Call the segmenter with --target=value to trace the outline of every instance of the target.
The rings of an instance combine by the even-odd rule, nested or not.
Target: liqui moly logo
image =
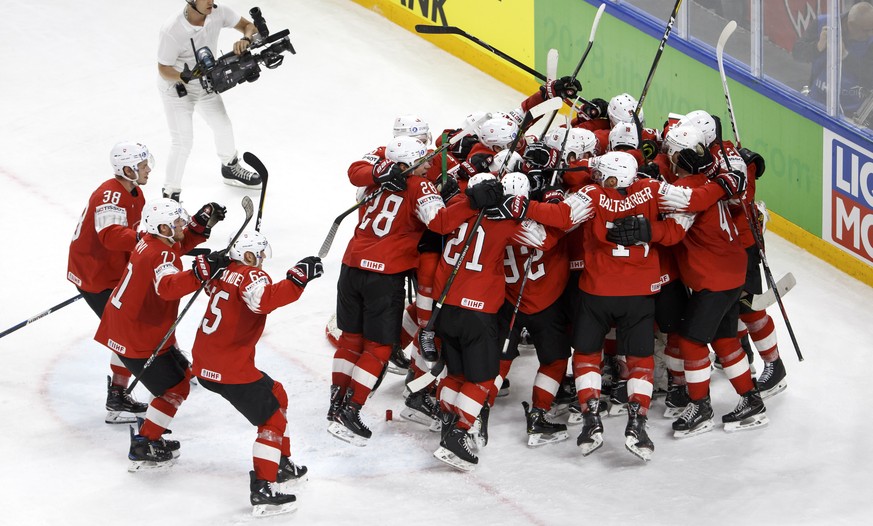
[[[873,265],[873,152],[825,130],[823,209],[823,237],[829,241]]]

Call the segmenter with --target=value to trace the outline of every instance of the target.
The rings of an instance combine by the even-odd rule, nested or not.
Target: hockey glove
[[[645,178],[660,179],[660,171],[659,166],[655,163],[650,162],[645,164],[638,167],[638,175],[645,177]]]
[[[389,160],[383,160],[374,165],[373,170],[373,174],[374,182],[380,186],[384,191],[399,192],[406,189],[406,178],[403,174],[403,171],[399,165]]]
[[[642,153],[645,160],[650,161],[654,159],[660,150],[656,141],[650,139],[646,139],[641,142],[639,148]]]
[[[739,196],[745,191],[747,184],[747,176],[741,170],[731,170],[731,171],[719,173],[712,180],[721,186],[725,193],[725,200],[735,196]]]
[[[523,196],[518,196],[508,195],[502,201],[495,206],[485,209],[485,217],[492,220],[514,219],[519,221],[523,220],[526,215],[529,201],[527,197]]]
[[[193,273],[202,283],[212,278],[219,278],[222,272],[230,263],[230,259],[224,251],[214,251],[207,255],[199,255],[195,256],[192,266]]]
[[[681,150],[678,154],[678,158],[676,162],[677,166],[687,171],[691,174],[698,174],[707,171],[712,165],[714,160],[708,149],[704,149],[702,155],[698,154],[694,149],[688,148]]]
[[[522,171],[526,173],[532,170],[548,168],[552,168],[556,166],[558,162],[558,152],[550,148],[542,143],[537,141],[530,144],[526,147],[523,157]]]
[[[500,182],[495,179],[488,179],[473,186],[468,186],[465,192],[469,199],[471,208],[478,210],[494,206],[498,204],[503,198],[503,188]]]
[[[607,118],[608,102],[605,100],[600,98],[596,98],[590,101],[587,101],[582,105],[580,113],[588,120],[592,120],[600,118]]]
[[[564,99],[571,99],[575,98],[578,92],[582,90],[581,83],[576,79],[570,76],[566,76],[561,78],[546,82],[540,89],[542,95],[544,99],[549,99],[557,97]]]
[[[447,176],[445,182],[442,183],[439,190],[444,203],[448,203],[450,199],[458,194],[460,190],[456,179],[451,176]]]
[[[477,153],[459,165],[458,171],[459,175],[465,178],[469,178],[478,173],[489,173],[490,165],[493,161],[493,155],[485,153]]]
[[[648,243],[652,237],[650,224],[646,217],[642,215],[637,215],[618,219],[614,222],[612,228],[607,229],[607,240],[618,245],[629,246]]]
[[[558,203],[564,200],[565,194],[562,188],[558,186],[547,186],[543,191],[543,197],[542,201],[548,203]]]
[[[467,135],[449,148],[449,152],[457,159],[466,159],[472,149],[479,141],[477,135]],[[451,135],[460,131],[461,130],[456,130]]]
[[[423,329],[420,329],[417,336],[419,348],[424,359],[429,362],[434,362],[438,360],[439,354],[436,348],[435,339],[435,332]]]
[[[208,238],[212,227],[218,222],[224,219],[226,215],[226,208],[213,201],[202,206],[194,215],[189,223],[189,230],[204,236]]]
[[[759,179],[763,174],[765,170],[765,163],[763,158],[761,155],[746,148],[740,148],[739,153],[745,162],[750,168],[754,166],[755,179]]]
[[[292,281],[301,287],[305,287],[308,282],[323,275],[323,265],[321,259],[316,256],[309,256],[299,261],[296,265],[287,271],[286,278]]]

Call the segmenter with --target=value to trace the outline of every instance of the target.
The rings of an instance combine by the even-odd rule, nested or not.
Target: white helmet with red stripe
[[[707,146],[716,141],[716,123],[711,114],[703,110],[694,110],[686,115],[677,122],[677,126],[681,126],[687,124],[694,126],[702,132]]]
[[[636,126],[631,123],[619,123],[610,131],[608,141],[610,150],[616,150],[622,147],[633,149],[639,148],[639,138]]]
[[[429,128],[429,124],[416,115],[408,114],[398,116],[395,120],[393,130],[393,137],[407,136],[416,138],[424,144],[430,145],[432,138]]]
[[[613,97],[610,101],[608,105],[607,111],[610,122],[613,127],[620,122],[629,123],[633,123],[633,119],[632,115],[636,109],[637,105],[637,100],[626,92]],[[644,121],[644,114],[641,108],[639,115],[639,119],[642,124]]]
[[[397,163],[402,163],[411,166],[427,154],[427,150],[424,144],[416,138],[408,136],[395,137],[386,147],[385,152],[385,157],[390,161]]]
[[[530,182],[528,178],[525,174],[518,172],[511,172],[506,174],[505,174],[501,180],[505,195],[521,196],[528,197],[530,190]]]
[[[592,162],[592,174],[595,181],[602,186],[606,188],[625,188],[634,183],[637,179],[637,174],[638,164],[634,156],[629,153],[617,151],[619,152],[610,152],[606,154],[595,158]]]
[[[513,142],[519,131],[518,125],[513,119],[505,117],[490,118],[482,124],[480,128],[480,141],[487,147],[493,150],[498,149],[505,149]]]

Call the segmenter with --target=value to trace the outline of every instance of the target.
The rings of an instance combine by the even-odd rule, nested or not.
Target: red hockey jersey
[[[92,193],[76,228],[69,249],[67,279],[83,291],[95,293],[114,288],[117,284],[128,262],[130,254],[137,242],[136,231],[145,201],[140,189],[136,188],[130,193],[116,178],[104,182]]]
[[[568,281],[570,268],[566,237],[552,229],[548,229],[548,235],[560,238],[554,247],[546,251],[530,248],[524,245],[510,245],[505,248],[504,266],[506,289],[506,300],[514,305],[521,293],[520,312],[527,314],[536,314],[551,306],[562,294]],[[527,258],[531,258],[527,279],[523,291],[521,289]]]
[[[200,283],[191,270],[183,271],[181,256],[206,239],[187,230],[185,240],[170,247],[159,238],[147,233],[136,245],[120,281],[111,294],[94,339],[116,353],[129,358],[140,359],[148,358],[173,324],[178,314],[179,299],[199,288]],[[175,343],[175,336],[171,335],[162,348],[162,352]]]
[[[304,288],[285,278],[275,285],[263,270],[234,261],[227,267],[221,278],[211,282],[208,290],[210,297],[209,304],[197,331],[192,350],[193,357],[192,372],[198,377],[218,383],[231,384],[251,383],[260,379],[263,375],[255,366],[255,347],[263,332],[267,315],[274,310],[297,300]]]

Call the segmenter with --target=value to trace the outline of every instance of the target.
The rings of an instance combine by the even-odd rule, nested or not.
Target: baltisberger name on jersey
[[[628,195],[623,199],[612,199],[604,194],[600,194],[600,204],[601,208],[614,213],[620,213],[632,209],[637,206],[642,205],[653,199],[651,188],[645,187],[638,191]]]

